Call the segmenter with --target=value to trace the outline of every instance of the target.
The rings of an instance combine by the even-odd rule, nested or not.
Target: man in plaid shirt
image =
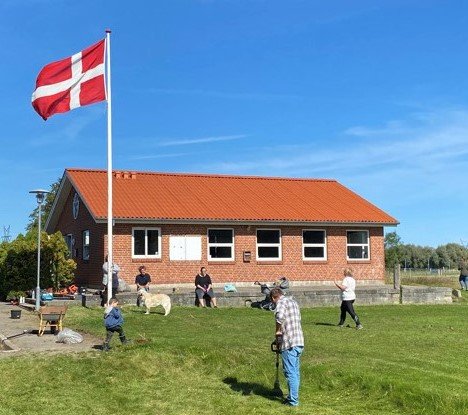
[[[292,406],[298,406],[299,402],[300,368],[300,357],[303,351],[304,345],[304,339],[301,324],[301,318],[299,306],[295,300],[284,296],[281,288],[273,288],[270,293],[272,301],[276,304],[275,312],[276,328],[275,335],[277,339],[282,338],[281,344],[278,344],[281,353],[283,365],[283,369],[288,385],[289,393],[286,399],[285,404]]]

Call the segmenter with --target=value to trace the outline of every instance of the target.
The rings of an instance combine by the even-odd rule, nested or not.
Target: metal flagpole
[[[107,284],[107,300],[108,304],[112,294],[113,257],[113,225],[112,182],[112,128],[111,81],[110,49],[110,32],[109,28],[106,32],[106,61],[107,83],[107,103],[108,107],[107,116],[108,133],[107,136],[107,162],[108,160],[107,169],[108,195],[107,240],[108,255],[107,270],[108,279]]]

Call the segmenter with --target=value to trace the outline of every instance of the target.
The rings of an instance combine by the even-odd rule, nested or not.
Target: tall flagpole
[[[111,88],[111,76],[110,53],[110,35],[111,31],[107,28],[106,33],[106,61],[107,83],[107,106],[108,104],[107,119],[108,130],[107,139],[107,176],[108,192],[107,196],[108,200],[107,229],[107,245],[108,251],[107,274],[108,278],[107,287],[107,300],[108,304],[112,294],[113,257],[113,207],[112,170],[112,121]]]

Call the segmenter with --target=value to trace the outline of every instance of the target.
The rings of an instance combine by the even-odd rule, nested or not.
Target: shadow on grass
[[[228,377],[223,379],[223,382],[229,385],[232,390],[236,392],[239,392],[243,395],[249,395],[254,394],[265,398],[274,401],[282,401],[282,396],[277,389],[273,388],[268,388],[258,383],[250,382],[240,382],[234,377]]]
[[[332,326],[336,327],[337,325],[332,323],[318,322],[316,322],[315,325],[324,326]]]
[[[127,308],[126,312],[129,313],[145,315],[146,313],[146,309],[145,307],[141,307],[141,308],[132,309],[128,310]],[[150,315],[154,314],[165,315],[165,313],[163,310],[159,310],[159,308],[157,311],[153,311],[153,310],[150,311]]]

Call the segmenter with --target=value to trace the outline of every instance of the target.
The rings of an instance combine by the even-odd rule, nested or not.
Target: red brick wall
[[[327,261],[314,262],[302,260],[302,230],[308,227],[300,226],[266,227],[281,229],[282,241],[282,261],[273,263],[257,262],[255,258],[256,250],[256,226],[239,225],[225,227],[234,229],[235,241],[235,262],[219,262],[207,261],[207,227],[223,228],[220,226],[192,225],[169,225],[156,223],[148,226],[160,228],[162,237],[161,249],[162,255],[161,259],[131,259],[132,227],[142,227],[137,224],[115,224],[114,229],[114,262],[118,263],[121,269],[120,276],[132,285],[141,263],[145,265],[154,282],[163,284],[192,283],[201,266],[205,266],[215,282],[235,282],[272,281],[282,275],[293,281],[330,281],[341,278],[344,267],[350,267],[354,270],[356,279],[384,281],[384,245],[383,228],[355,228],[369,230],[370,240],[370,261],[346,261],[346,231],[353,227],[319,227],[327,231]],[[102,278],[101,269],[107,247],[107,225],[95,223],[83,203],[81,203],[78,218],[73,220],[71,207],[74,193],[72,189],[56,227],[64,234],[71,233],[75,236],[75,253],[74,258],[77,262],[76,280],[79,285],[99,285]],[[202,261],[169,261],[169,235],[202,235]],[[90,230],[90,261],[82,261],[82,230]],[[243,262],[243,251],[250,251],[252,255],[251,262]]]
[[[160,260],[131,259],[132,225],[115,225],[114,236],[114,257],[121,269],[121,274],[127,281],[132,283],[140,265],[144,264],[155,283],[167,284],[174,283],[192,283],[201,266],[205,266],[215,282],[233,282],[272,281],[282,275],[293,281],[329,281],[342,278],[343,268],[350,267],[354,270],[356,279],[367,280],[384,280],[384,259],[383,228],[369,228],[371,260],[367,261],[346,261],[346,231],[350,227],[332,227],[324,228],[327,232],[327,242],[328,260],[318,262],[302,261],[302,227],[280,227],[282,238],[282,261],[277,263],[264,263],[255,261],[256,247],[256,226],[226,226],[234,229],[235,241],[235,261],[223,262],[207,261],[207,225],[153,225],[160,228],[162,237],[161,250],[162,256]],[[202,235],[202,261],[169,261],[169,235]],[[243,251],[250,251],[253,257],[249,263],[243,262]]]
[[[102,280],[102,265],[104,257],[104,245],[103,234],[107,232],[107,226],[104,224],[96,224],[91,215],[82,201],[80,203],[77,219],[73,219],[72,208],[72,203],[75,192],[73,188],[68,196],[63,210],[60,214],[58,222],[55,231],[59,230],[63,235],[70,234],[74,235],[75,243],[73,249],[72,258],[77,262],[77,268],[75,274],[75,283],[78,285],[91,285],[95,286],[100,284]],[[90,231],[90,258],[87,262],[83,260],[83,238],[82,233],[85,229]]]

